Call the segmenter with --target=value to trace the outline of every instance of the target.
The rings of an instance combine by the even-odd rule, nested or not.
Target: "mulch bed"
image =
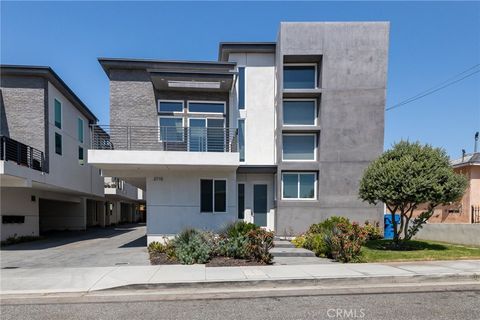
[[[235,259],[227,257],[213,257],[206,265],[206,267],[215,267],[238,266],[252,266],[265,265],[259,262],[242,259]],[[152,265],[162,265],[181,264],[177,260],[173,260],[169,259],[165,253],[150,253],[150,261]]]
[[[213,257],[206,265],[206,267],[215,267],[236,266],[252,266],[263,265],[265,264],[259,262],[242,259],[235,259],[227,257]]]

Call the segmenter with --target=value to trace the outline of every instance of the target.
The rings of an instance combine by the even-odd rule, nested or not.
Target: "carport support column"
[[[88,229],[87,228],[87,199],[85,198],[80,198],[79,208],[79,212],[83,213],[82,214],[81,216],[83,217],[83,225],[80,227],[84,230]]]
[[[98,219],[97,223],[98,223],[100,227],[105,227],[106,223],[106,217],[105,202],[103,201],[97,201],[97,211]]]

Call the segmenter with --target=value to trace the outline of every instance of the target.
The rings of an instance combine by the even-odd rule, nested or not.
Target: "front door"
[[[267,184],[254,184],[254,206],[253,210],[254,216],[254,223],[259,226],[267,226]]]

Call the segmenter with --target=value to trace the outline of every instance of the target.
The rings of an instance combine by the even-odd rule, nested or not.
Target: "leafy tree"
[[[383,202],[391,213],[394,232],[394,241],[397,245],[403,240],[410,240],[422,227],[433,214],[435,207],[458,200],[464,193],[468,181],[463,175],[457,174],[452,170],[445,150],[416,142],[402,141],[394,145],[392,149],[385,152],[366,169],[360,184],[359,194],[361,199],[371,204]],[[426,210],[412,220],[413,211],[421,204],[426,204]],[[396,223],[394,218],[395,214],[400,214],[400,222]]]

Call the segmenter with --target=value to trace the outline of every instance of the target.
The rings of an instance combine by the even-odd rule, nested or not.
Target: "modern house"
[[[281,23],[276,42],[220,43],[218,61],[178,61],[100,58],[99,62],[110,80],[110,125],[94,127],[91,147],[88,151],[88,162],[105,171],[105,175],[118,177],[146,190],[148,241],[160,240],[163,236],[175,234],[187,227],[216,230],[237,219],[250,221],[283,235],[292,235],[306,230],[309,225],[333,215],[346,216],[355,221],[382,221],[382,206],[371,206],[359,200],[357,192],[360,178],[366,166],[383,151],[384,117],[389,36],[389,24],[385,22],[309,22],[305,23]]]
[[[0,106],[0,133],[1,137],[0,160],[0,195],[1,241],[10,237],[29,236],[38,236],[42,231],[57,230],[83,230],[90,225],[105,225],[105,211],[104,180],[99,169],[94,167],[87,162],[87,151],[90,147],[91,125],[97,123],[97,118],[50,67],[1,65]]]

